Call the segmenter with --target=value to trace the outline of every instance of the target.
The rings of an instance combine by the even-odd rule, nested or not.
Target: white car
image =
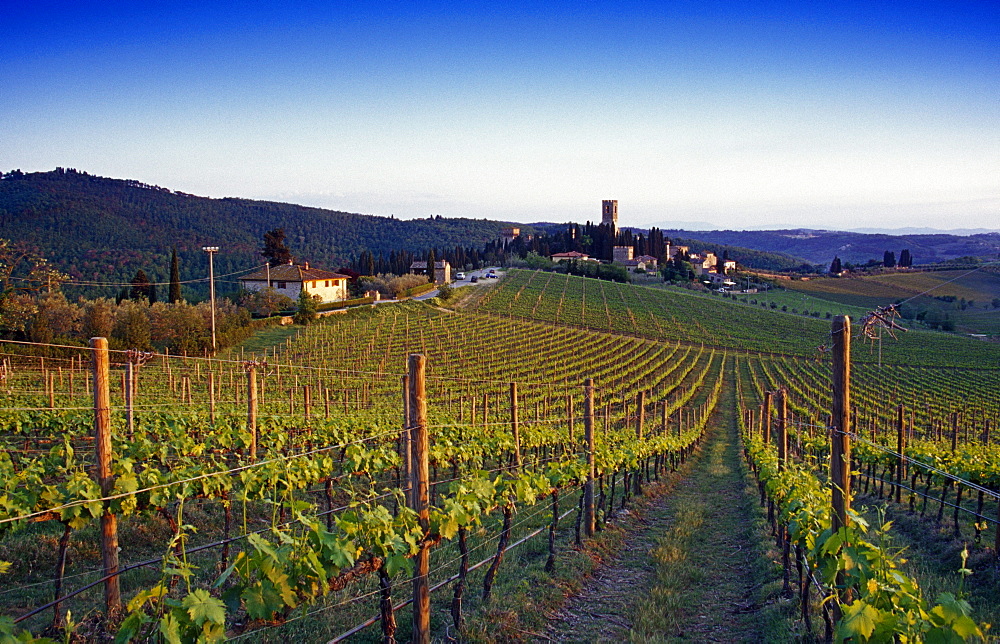
[[[466,280],[466,276],[464,272],[457,272],[455,276],[456,280],[462,281],[461,280]]]

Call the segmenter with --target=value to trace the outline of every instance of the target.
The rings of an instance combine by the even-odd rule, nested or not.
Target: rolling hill
[[[232,198],[213,199],[182,193],[134,181],[99,177],[73,170],[59,169],[46,173],[4,173],[0,186],[0,236],[36,245],[56,266],[76,279],[103,281],[128,281],[140,267],[155,281],[168,277],[170,249],[176,245],[181,261],[182,280],[205,276],[204,244],[222,248],[216,259],[216,274],[223,275],[263,263],[259,253],[263,232],[282,226],[294,255],[323,267],[336,268],[363,250],[389,255],[389,250],[418,252],[432,247],[479,246],[497,238],[504,222],[460,218],[405,220],[327,210],[291,204]]]

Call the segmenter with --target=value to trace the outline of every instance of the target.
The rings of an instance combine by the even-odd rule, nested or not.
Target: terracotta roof
[[[556,253],[550,256],[552,257],[573,258],[586,258],[590,256],[586,254],[576,251],[568,251],[570,252]]]
[[[270,267],[270,281],[298,282],[339,279],[350,279],[349,276],[330,271],[299,265],[284,264]],[[268,277],[267,269],[261,269],[248,275],[241,277],[240,281],[266,281]]]
[[[633,259],[649,263],[650,262],[656,262],[657,258],[653,256],[647,255],[641,255]]]

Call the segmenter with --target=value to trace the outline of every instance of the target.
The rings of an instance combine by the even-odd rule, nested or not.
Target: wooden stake
[[[95,442],[97,461],[96,478],[104,497],[112,493],[114,486],[111,463],[113,458],[111,438],[110,398],[108,342],[106,338],[96,337],[90,340],[93,363],[95,428]],[[116,516],[109,511],[106,504],[101,519],[101,550],[105,576],[110,576],[105,581],[105,599],[108,613],[116,612],[121,609],[121,599],[118,575],[118,541]]]
[[[427,427],[427,405],[425,383],[426,357],[419,354],[410,354],[409,359],[409,375],[412,445],[413,445],[411,487],[413,491],[413,509],[416,513],[422,532],[426,535],[429,529],[429,441]],[[428,575],[429,571],[429,546],[425,543],[421,543],[420,549],[413,559],[414,564],[413,589],[413,629],[412,642],[420,644],[430,644],[430,603]]]
[[[255,461],[257,457],[258,429],[257,424],[257,419],[258,409],[256,367],[251,365],[247,370],[247,405],[248,409],[247,424],[247,428],[250,435],[250,457],[251,461]]]
[[[133,361],[127,361],[125,367],[125,388],[124,388],[126,412],[128,435],[131,437],[134,433],[134,389],[135,367]]]
[[[835,532],[849,525],[851,452],[849,434],[851,430],[850,373],[850,316],[836,316],[832,324],[833,345],[832,350],[832,369],[833,409],[830,433],[831,449],[830,480],[832,491],[832,527]],[[850,603],[851,591],[847,589],[841,593],[841,602],[833,602],[834,621],[839,621],[841,617],[840,603]],[[837,573],[837,587],[844,588],[843,573]]]
[[[780,472],[787,467],[788,445],[787,428],[788,422],[787,399],[787,390],[783,387],[778,390],[778,413],[777,432],[778,466]]]
[[[584,412],[585,438],[587,445],[587,479],[584,489],[584,510],[583,514],[584,532],[587,537],[592,537],[595,531],[594,483],[596,476],[595,453],[594,381],[591,377],[585,381],[585,408]]]
[[[411,406],[410,390],[409,385],[410,380],[408,375],[401,376],[403,411],[400,449],[403,471],[403,478],[406,482],[406,496],[408,507],[414,507],[411,483],[412,477]]]
[[[636,438],[640,441],[642,441],[644,437],[644,421],[645,391],[639,391],[636,397],[636,415],[635,426]]]
[[[569,433],[568,437],[570,444],[573,444],[575,440],[574,433],[575,430],[574,407],[573,399],[572,395],[566,395],[566,409]]]
[[[514,451],[515,463],[519,471],[522,467],[522,457],[519,433],[518,412],[518,408],[517,385],[513,381],[510,385],[511,426],[512,434],[513,435],[515,452]]]
[[[761,420],[762,424],[762,436],[765,444],[770,444],[771,440],[771,425],[773,392],[767,391],[765,394],[765,398],[764,407]]]
[[[897,409],[897,452],[899,455],[896,470],[896,503],[901,503],[902,483],[905,479],[906,463],[904,455],[905,446],[905,413],[903,405],[901,403]]]
[[[210,422],[214,425],[216,418],[215,380],[215,372],[210,370],[208,373],[208,388],[209,398],[210,418]]]

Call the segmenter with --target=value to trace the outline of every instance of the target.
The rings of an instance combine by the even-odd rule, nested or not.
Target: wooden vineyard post
[[[429,529],[429,440],[427,428],[427,406],[425,384],[426,357],[419,354],[410,354],[409,359],[409,380],[412,444],[413,448],[411,478],[413,509],[417,514],[419,524],[425,535]],[[429,570],[429,546],[425,543],[421,543],[418,553],[414,556],[413,597],[413,632],[412,639],[413,643],[430,644],[430,604],[428,574]]]
[[[765,394],[765,398],[761,421],[763,443],[770,444],[771,440],[771,425],[773,392],[767,391]]]
[[[401,380],[402,388],[403,416],[400,443],[400,454],[403,469],[402,477],[405,482],[405,497],[409,506],[413,507],[411,483],[412,461],[411,420],[410,392],[409,385],[410,379],[408,375],[402,375]]]
[[[661,401],[661,425],[660,436],[666,436],[668,431],[668,403],[665,401]]]
[[[256,366],[252,364],[247,368],[247,406],[248,410],[247,423],[247,428],[250,435],[250,457],[251,461],[255,461],[257,456],[257,442],[258,435],[257,420],[258,408],[257,389]]]
[[[644,390],[637,393],[636,404],[636,423],[635,425],[636,437],[639,441],[643,441],[644,427],[644,416],[645,394]]]
[[[849,525],[848,513],[850,509],[850,477],[851,455],[849,434],[851,430],[850,373],[850,316],[836,316],[832,324],[832,383],[833,397],[832,422],[830,430],[831,452],[830,474],[832,491],[832,527],[835,532]],[[838,603],[834,603],[834,613],[837,620],[841,617]],[[849,591],[845,591],[841,597],[841,601],[846,602],[850,600]],[[838,572],[837,586],[843,587],[843,574]]]
[[[897,411],[897,446],[898,460],[896,470],[896,493],[895,498],[897,503],[901,503],[902,486],[905,479],[905,459],[904,455],[905,445],[905,414],[903,405],[899,404]]]
[[[209,370],[208,375],[209,410],[210,412],[210,421],[214,426],[216,418],[215,384],[214,371]]]
[[[594,379],[586,379],[585,388],[585,408],[584,412],[585,438],[587,445],[587,479],[584,489],[584,532],[587,537],[593,537],[595,530],[594,490],[596,474],[595,459],[595,444],[594,389]]]
[[[788,441],[787,430],[788,422],[787,399],[787,390],[783,387],[778,390],[778,411],[777,434],[778,466],[780,472],[787,467],[788,447]]]
[[[125,398],[126,415],[128,435],[131,437],[134,433],[134,395],[135,389],[134,385],[135,373],[135,364],[132,360],[128,360],[125,365],[125,386],[124,390]]]
[[[788,449],[788,439],[787,432],[788,424],[787,391],[782,385],[777,392],[777,415],[776,434],[778,458],[778,468],[779,472],[787,469]],[[790,593],[790,544],[785,525],[781,524],[777,529],[779,542],[782,548],[783,592],[787,597]],[[769,513],[771,508],[769,503]]]
[[[644,417],[645,395],[645,391],[639,391],[636,397],[636,401],[635,428],[637,443],[641,443],[644,435]],[[643,466],[641,460],[635,472],[633,489],[636,494],[641,494],[641,485]]]
[[[510,385],[511,430],[514,442],[514,459],[518,470],[522,469],[522,459],[521,446],[519,432],[518,406],[517,385],[513,381]]]
[[[114,487],[114,479],[111,466],[112,458],[110,405],[109,360],[107,338],[95,337],[90,340],[93,363],[95,432],[95,444],[97,460],[96,478],[101,490],[102,496],[110,496]],[[104,575],[109,576],[105,581],[105,600],[108,613],[117,612],[121,607],[121,597],[118,576],[118,541],[116,516],[109,511],[106,506],[101,518],[101,546]]]
[[[566,395],[566,409],[568,424],[568,428],[569,432],[568,436],[569,442],[572,446],[574,443],[574,404],[572,395]]]

